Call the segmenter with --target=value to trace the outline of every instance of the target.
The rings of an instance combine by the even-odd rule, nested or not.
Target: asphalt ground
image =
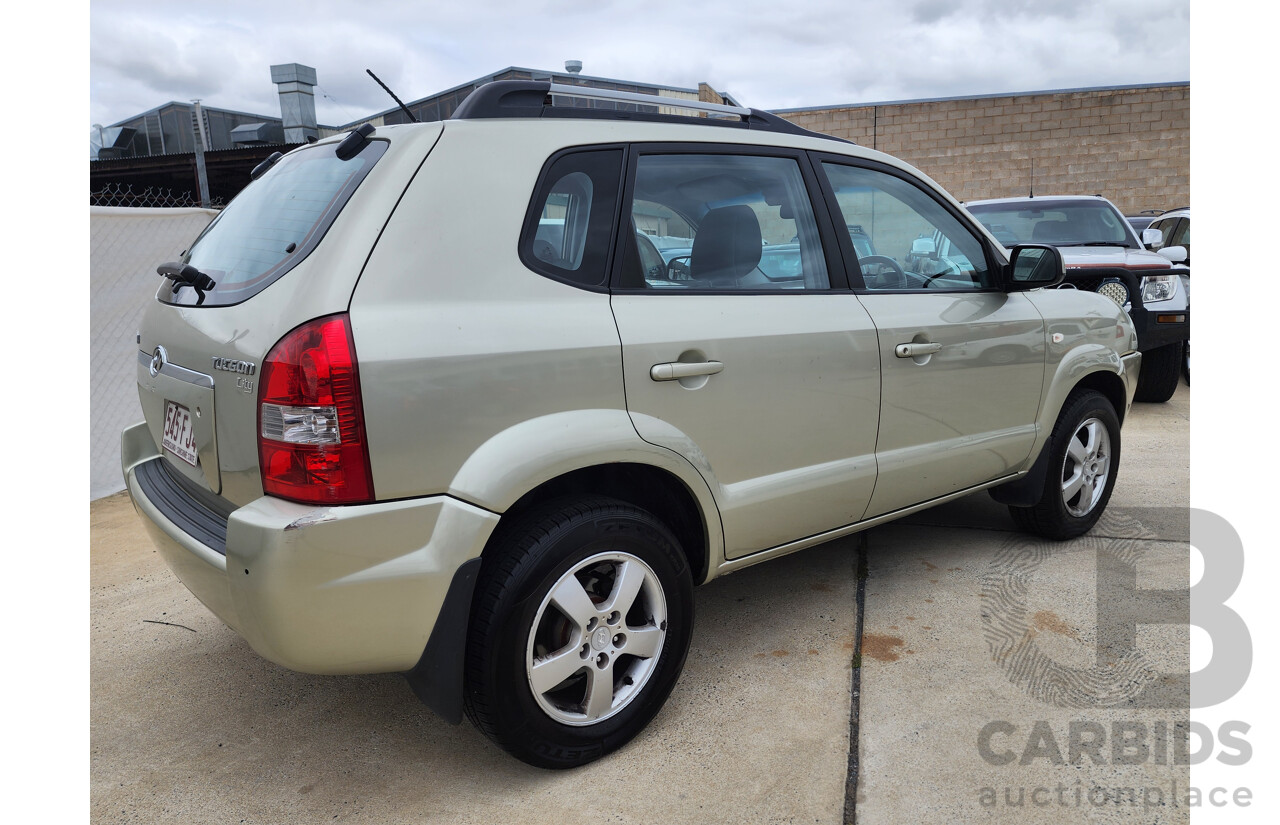
[[[1105,519],[1089,536],[1069,543],[1042,544],[1016,532],[1006,511],[983,492],[895,523],[721,578],[696,591],[696,625],[687,667],[663,711],[642,734],[622,750],[580,770],[551,772],[530,768],[502,753],[469,725],[449,726],[417,702],[401,676],[327,677],[293,673],[263,660],[187,593],[156,555],[123,493],[91,503],[91,810],[93,822],[276,823],[357,822],[737,823],[940,822],[1188,822],[1188,768],[1177,759],[1179,737],[1186,729],[1189,634],[1178,595],[1188,584],[1189,389],[1183,386],[1168,404],[1135,404],[1125,427],[1119,479]],[[1150,607],[1125,634],[1133,603]]]

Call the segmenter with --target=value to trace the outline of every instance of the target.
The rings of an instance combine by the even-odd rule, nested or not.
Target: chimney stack
[[[313,89],[317,82],[316,69],[296,63],[275,65],[270,66],[272,82],[278,86],[285,143],[304,143],[309,138],[318,138],[318,131]]]

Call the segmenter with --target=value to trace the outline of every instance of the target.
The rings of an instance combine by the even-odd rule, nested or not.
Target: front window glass
[[[249,184],[202,233],[182,260],[210,277],[216,284],[202,304],[206,306],[231,305],[248,299],[300,262],[316,245],[366,174],[387,149],[386,141],[370,141],[358,155],[346,161],[337,158],[333,145],[315,146],[286,155],[259,178]],[[198,298],[189,286],[163,297],[172,303],[195,304]]]
[[[1172,243],[1176,245],[1190,246],[1190,223],[1189,219],[1185,219],[1180,222],[1178,229],[1173,238]]]
[[[1074,201],[1059,201],[1034,199],[1017,203],[968,205],[969,210],[1005,247],[1023,243],[1035,243],[1065,246],[1110,245],[1138,248],[1128,223],[1109,203],[1094,200]]]
[[[671,155],[644,155],[639,157],[630,220],[633,231],[619,286],[623,288],[658,290],[780,291],[828,288],[829,282],[815,217],[798,163],[794,158],[707,154]]]
[[[877,170],[829,162],[822,164],[833,189],[861,271],[865,287],[870,290],[959,289],[985,288],[991,285],[982,244],[965,226],[924,190],[904,179]]]

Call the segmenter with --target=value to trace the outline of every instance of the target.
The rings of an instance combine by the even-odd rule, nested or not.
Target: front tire
[[[1100,393],[1090,390],[1078,390],[1067,399],[1045,447],[1049,452],[1049,466],[1040,500],[1031,507],[1009,507],[1011,515],[1020,529],[1052,540],[1066,540],[1080,536],[1092,528],[1105,509],[1115,484],[1120,457],[1120,425],[1112,404]]]
[[[568,768],[588,763],[626,744],[652,720],[673,688],[685,661],[692,629],[693,606],[691,573],[678,540],[662,522],[645,510],[603,496],[554,502],[518,519],[498,536],[483,560],[468,633],[465,703],[468,716],[495,743],[528,764],[548,768]]]
[[[1176,390],[1182,365],[1184,346],[1183,342],[1175,342],[1144,353],[1134,399],[1135,401],[1160,403],[1168,401]]]

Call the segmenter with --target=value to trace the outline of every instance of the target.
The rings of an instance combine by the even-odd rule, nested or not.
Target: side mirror
[[[1034,289],[1055,286],[1063,281],[1065,274],[1065,264],[1059,249],[1051,245],[1033,244],[1013,246],[1009,263],[1004,271],[1003,287],[1006,292],[1024,291]]]
[[[1151,248],[1158,246],[1162,241],[1163,234],[1159,229],[1149,227],[1142,230],[1142,235],[1141,240],[1144,246]]]
[[[1188,253],[1185,246],[1172,246],[1159,249],[1156,253],[1168,259],[1172,263],[1185,263],[1188,258]]]

